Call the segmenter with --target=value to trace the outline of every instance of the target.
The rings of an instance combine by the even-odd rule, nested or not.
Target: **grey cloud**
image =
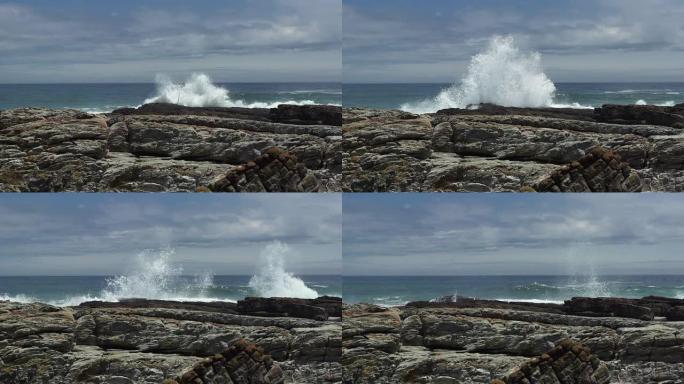
[[[313,2],[265,0],[232,7],[228,1],[224,7],[176,9],[151,9],[141,5],[127,13],[95,16],[74,12],[75,15],[51,14],[43,10],[18,3],[0,4],[0,71],[8,74],[0,77],[0,81],[94,81],[152,81],[154,73],[165,67],[181,72],[206,71],[225,81],[247,81],[265,77],[261,72],[286,72],[283,81],[298,79],[317,80],[338,80],[341,72],[341,0],[322,0]],[[241,62],[240,66],[232,68],[234,62]]]
[[[630,252],[634,262],[643,259],[652,260],[656,257],[677,256],[672,252],[684,242],[684,200],[676,198],[660,198],[650,194],[637,198],[602,196],[596,197],[584,196],[559,199],[529,199],[516,208],[514,200],[510,200],[511,206],[502,207],[490,196],[462,201],[446,197],[437,202],[422,202],[418,195],[413,206],[388,205],[374,206],[365,201],[354,204],[354,197],[345,198],[345,211],[343,252],[346,272],[372,273],[362,265],[377,266],[376,274],[391,270],[409,272],[416,268],[438,273],[456,265],[466,265],[474,271],[481,273],[518,270],[524,264],[537,259],[540,263],[539,269],[550,269],[541,265],[559,263],[564,266],[566,257],[595,257],[598,262],[615,263]],[[472,263],[496,263],[498,267],[474,266]]]
[[[673,61],[681,63],[684,59],[684,6],[677,0],[661,0],[644,5],[641,1],[603,0],[599,1],[525,3],[512,2],[486,9],[487,2],[475,3],[455,2],[459,5],[431,15],[420,12],[409,14],[402,8],[388,7],[383,14],[366,9],[363,4],[345,5],[343,12],[345,29],[344,54],[345,82],[382,81],[427,81],[454,82],[461,77],[470,58],[484,47],[492,35],[513,35],[523,48],[541,52],[549,74],[558,81],[597,80],[612,81],[641,79],[647,81],[681,79],[681,73],[672,71]],[[625,55],[628,62],[636,61],[641,65],[637,70],[622,70],[618,64]],[[611,65],[612,73],[595,72],[591,67]],[[426,1],[416,8],[438,9],[437,4]],[[569,60],[573,68],[561,65]],[[656,76],[651,72],[664,71]]]
[[[281,241],[304,253],[295,255],[295,268],[311,272],[338,273],[341,269],[341,205],[339,196],[306,197],[302,195],[248,197],[242,196],[219,196],[212,198],[178,198],[173,201],[142,201],[133,196],[110,197],[106,194],[93,196],[77,206],[61,200],[59,195],[48,196],[49,203],[12,205],[0,196],[0,270],[3,274],[52,269],[106,270],[117,266],[111,259],[129,260],[144,249],[171,247],[176,248],[179,257],[184,257],[196,264],[219,264],[232,273],[244,272],[245,265],[252,265],[261,248],[273,240]]]

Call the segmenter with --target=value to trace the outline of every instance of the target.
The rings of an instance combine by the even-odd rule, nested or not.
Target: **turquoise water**
[[[606,104],[634,104],[641,101],[650,104],[672,105],[684,102],[684,83],[556,83],[555,103],[569,105],[575,103],[585,106],[597,107]],[[402,105],[417,103],[436,96],[443,90],[449,87],[453,84],[441,83],[432,84],[343,84],[343,102],[344,106],[367,107],[386,109],[399,109]]]
[[[0,300],[9,300],[25,302],[43,302],[58,305],[76,305],[83,301],[96,300],[112,300],[129,297],[136,297],[155,299],[213,301],[236,301],[247,296],[258,296],[258,292],[248,284],[252,276],[232,276],[219,275],[210,277],[196,276],[185,276],[165,277],[163,282],[158,279],[130,279],[124,288],[115,276],[30,276],[12,277],[0,276]],[[342,296],[341,277],[332,275],[306,275],[300,277],[307,286],[322,295]],[[135,292],[129,296],[127,292]]]
[[[445,276],[353,277],[347,276],[343,278],[345,302],[354,303],[364,302],[382,305],[401,305],[410,301],[429,300],[445,296],[454,295],[484,299],[515,301],[546,302],[560,303],[575,296],[601,297],[605,296],[616,297],[639,298],[651,295],[679,298],[684,298],[684,276],[661,276],[602,276],[598,277],[586,276]]]
[[[0,109],[6,109],[22,107],[75,108],[88,112],[107,112],[118,108],[139,106],[149,99],[159,96],[158,85],[153,83],[147,84],[0,84]],[[341,84],[337,83],[219,83],[213,85],[229,91],[230,100],[226,101],[226,106],[230,106],[235,101],[241,101],[248,106],[257,103],[273,104],[282,103],[323,104],[341,104],[342,98]]]

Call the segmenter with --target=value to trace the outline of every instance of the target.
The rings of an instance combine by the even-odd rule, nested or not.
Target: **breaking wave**
[[[133,271],[128,274],[118,276],[108,279],[106,288],[102,291],[102,299],[106,301],[118,301],[124,298],[139,298],[184,301],[212,301],[221,299],[206,297],[207,292],[213,285],[213,275],[208,273],[192,276],[184,276],[181,268],[172,266],[169,259],[175,253],[171,248],[162,250],[146,251],[138,255],[137,264]]]
[[[75,306],[87,301],[103,301],[116,302],[122,299],[135,298],[181,301],[235,301],[222,298],[208,296],[208,292],[213,286],[213,275],[208,273],[191,276],[184,276],[181,268],[173,267],[169,260],[174,252],[171,248],[160,250],[148,250],[139,254],[136,262],[128,273],[112,277],[107,279],[105,288],[97,294],[69,295],[59,299],[45,300],[22,294],[14,295],[0,294],[0,300],[6,300],[25,303],[42,302],[57,306]]]
[[[675,101],[671,101],[667,101],[666,102],[653,104],[653,105],[665,107],[672,107],[676,105]],[[635,102],[635,105],[648,105],[650,104],[646,101],[642,99],[640,99]]]
[[[287,100],[271,102],[247,102],[243,100],[236,99],[232,99],[229,90],[220,86],[214,84],[206,74],[198,73],[193,73],[184,83],[175,83],[168,76],[162,75],[157,75],[156,79],[157,89],[157,95],[144,101],[145,104],[152,103],[169,103],[193,107],[233,107],[256,108],[274,108],[281,104],[306,105],[310,105],[317,104],[312,100]]]
[[[285,270],[285,259],[289,251],[288,245],[276,241],[268,245],[261,253],[256,274],[252,276],[248,284],[259,296],[266,297],[316,298],[319,296],[317,291],[307,286],[303,280],[293,275]]]
[[[436,97],[416,103],[408,103],[401,106],[402,110],[415,113],[428,113],[447,108],[476,108],[478,104],[489,103],[511,107],[556,107],[593,108],[577,104],[561,104],[554,102],[556,87],[543,71],[540,54],[536,52],[529,53],[521,51],[516,45],[512,36],[494,36],[485,51],[476,55],[472,58],[465,76],[461,82],[441,91]]]

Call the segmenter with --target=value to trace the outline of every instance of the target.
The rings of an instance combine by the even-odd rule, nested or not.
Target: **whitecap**
[[[441,91],[436,97],[415,103],[408,103],[401,105],[400,109],[414,113],[428,113],[447,108],[466,108],[484,103],[489,103],[511,107],[558,107],[593,108],[576,104],[559,104],[554,102],[556,87],[543,71],[540,54],[536,52],[522,52],[515,44],[513,37],[509,36],[494,36],[485,51],[476,55],[472,58],[465,76],[461,82]]]
[[[262,252],[259,259],[259,264],[256,274],[252,276],[249,282],[249,286],[260,296],[265,297],[284,297],[307,298],[317,298],[319,295],[317,291],[307,286],[303,280],[293,275],[285,270],[285,258],[289,251],[289,247],[285,244],[277,241],[266,246]]]
[[[281,104],[304,105],[313,105],[317,103],[312,100],[286,100],[271,102],[248,102],[238,99],[232,99],[229,90],[225,88],[214,84],[208,75],[200,73],[193,73],[184,83],[175,83],[168,76],[162,75],[157,75],[156,79],[157,87],[157,94],[154,96],[145,100],[144,104],[155,103],[169,103],[192,107],[232,107],[255,108],[274,108]]]

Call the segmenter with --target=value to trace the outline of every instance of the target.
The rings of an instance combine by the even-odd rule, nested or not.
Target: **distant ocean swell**
[[[603,277],[593,276],[580,277],[564,276],[547,277],[539,276],[473,276],[461,277],[345,277],[345,302],[366,302],[384,306],[404,305],[411,301],[428,301],[450,296],[460,296],[491,300],[542,303],[561,303],[574,297],[615,297],[638,298],[651,295],[684,299],[684,276],[607,276]]]
[[[155,84],[138,84],[124,83],[102,84],[0,84],[0,109],[27,107],[64,108],[81,110],[90,113],[107,113],[119,108],[134,107],[153,102],[164,102],[196,107],[225,107],[272,108],[282,104],[301,105],[323,104],[330,105],[341,105],[342,92],[340,83],[244,83],[222,84],[216,83],[206,74],[196,73],[191,75],[183,81],[175,81],[164,75],[157,75]]]
[[[170,249],[146,251],[138,255],[136,264],[129,273],[105,278],[95,283],[71,288],[69,293],[54,294],[49,277],[44,278],[45,289],[37,294],[29,294],[18,292],[23,287],[14,287],[14,293],[3,293],[3,281],[9,278],[0,277],[0,299],[19,302],[43,302],[59,306],[74,306],[86,301],[97,300],[115,302],[125,298],[139,298],[181,301],[221,301],[234,302],[247,296],[314,298],[325,294],[341,296],[341,286],[337,288],[334,280],[327,284],[316,283],[309,285],[302,279],[285,270],[285,259],[290,251],[286,244],[275,242],[265,247],[258,259],[259,263],[254,275],[246,280],[235,277],[214,276],[210,273],[191,275],[184,274],[182,268],[176,267],[169,261],[174,251]],[[34,288],[27,281],[24,288],[28,291]],[[103,285],[102,289],[93,288],[99,283]],[[75,289],[83,292],[74,293]]]

